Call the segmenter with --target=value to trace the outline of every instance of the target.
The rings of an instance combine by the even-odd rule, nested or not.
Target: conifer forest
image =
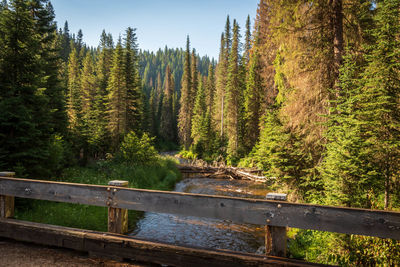
[[[268,179],[271,190],[287,193],[291,202],[395,211],[400,211],[400,0],[260,0],[255,18],[248,17],[244,22],[227,15],[225,25],[217,25],[221,30],[218,59],[200,55],[192,45],[190,36],[183,35],[186,41],[181,48],[169,48],[160,41],[160,49],[154,52],[140,47],[140,38],[134,26],[126,28],[121,36],[113,36],[104,29],[96,47],[86,45],[83,31],[70,32],[68,24],[56,25],[55,11],[49,0],[1,0],[0,5],[0,169],[16,171],[18,177],[49,179],[65,175],[65,171],[111,161],[124,161],[130,164],[145,164],[157,161],[157,152],[178,151],[182,157],[196,158],[212,164],[218,162],[231,166],[260,169]],[[400,266],[400,244],[396,240],[295,229],[289,246],[289,257],[320,263],[350,266]]]

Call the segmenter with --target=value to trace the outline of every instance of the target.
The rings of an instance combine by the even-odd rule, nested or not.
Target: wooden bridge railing
[[[228,220],[238,223],[247,223],[270,226],[287,227],[325,231],[349,234],[355,234],[400,240],[400,212],[395,212],[314,205],[292,203],[281,201],[262,200],[193,194],[128,188],[112,186],[104,186],[35,180],[6,177],[0,177],[0,196],[16,197],[100,206],[118,209],[123,209],[176,214]],[[8,214],[5,212],[0,210],[0,214]],[[10,208],[3,205],[1,209]]]

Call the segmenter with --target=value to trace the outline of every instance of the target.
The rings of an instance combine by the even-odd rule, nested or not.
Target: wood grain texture
[[[202,266],[219,266],[223,267],[238,266],[322,266],[322,265],[307,263],[300,261],[287,259],[276,257],[269,257],[244,253],[240,253],[221,250],[210,250],[198,248],[191,248],[141,240],[121,235],[104,233],[50,225],[20,221],[11,219],[0,219],[0,235],[9,238],[16,240],[72,249],[80,251],[90,252],[96,255],[104,253],[125,259],[130,259],[138,261],[175,266],[189,266],[193,267]]]
[[[128,232],[128,210],[119,208],[109,207],[108,210],[108,232],[110,232],[120,234],[124,234]],[[114,180],[107,184],[111,186],[128,187],[129,183],[128,181]],[[113,200],[113,195],[117,189],[113,188],[109,190],[107,189],[109,193],[109,198]]]
[[[0,195],[8,195],[25,198],[29,198],[109,207],[153,212],[177,214],[230,220],[239,223],[249,223],[263,225],[290,227],[334,232],[350,234],[356,234],[400,240],[400,213],[384,211],[325,206],[306,204],[286,203],[288,202],[250,199],[171,192],[114,187],[111,197],[107,190],[107,186],[89,185],[0,177]]]

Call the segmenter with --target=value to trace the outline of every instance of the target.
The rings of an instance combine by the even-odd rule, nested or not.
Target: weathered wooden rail
[[[25,179],[6,177],[0,177],[0,199],[7,197],[16,197],[108,207],[114,209],[123,209],[176,214],[228,220],[239,223],[247,223],[278,227],[290,227],[351,234],[365,235],[400,240],[400,213],[385,211],[336,207],[292,203],[281,201],[261,200],[227,197],[127,188],[121,187],[79,184]],[[236,253],[225,251],[212,251],[195,248],[186,248],[134,239],[120,235],[111,234],[30,223],[7,219],[11,213],[3,211],[11,209],[5,205],[0,205],[0,214],[4,218],[0,220],[0,236],[26,241],[66,247],[81,250],[113,253],[124,258],[132,258],[151,262],[175,265],[186,265],[191,264],[203,266],[207,264],[218,266],[228,266],[234,262],[236,266],[241,264],[250,266],[289,265],[305,265],[301,262],[285,260],[281,258],[265,257],[242,253]],[[97,244],[92,247],[87,244]]]

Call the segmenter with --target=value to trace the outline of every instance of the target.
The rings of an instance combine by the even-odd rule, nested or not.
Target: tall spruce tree
[[[68,97],[67,101],[69,124],[70,129],[78,133],[80,132],[80,128],[82,125],[82,99],[80,81],[80,72],[78,56],[77,52],[75,48],[73,48],[69,57],[68,66]]]
[[[227,125],[228,147],[227,151],[229,156],[234,159],[237,155],[239,144],[239,119],[240,105],[241,85],[239,65],[240,60],[239,53],[240,45],[239,40],[240,36],[239,31],[239,26],[234,19],[233,26],[233,32],[232,45],[230,53],[229,62],[225,101],[225,112],[227,120]]]
[[[215,81],[214,66],[213,64],[209,64],[208,74],[206,84],[205,86],[206,90],[206,103],[207,111],[209,111],[212,117],[214,99],[215,97]]]
[[[121,38],[120,38],[114,51],[112,67],[109,80],[108,87],[109,115],[109,130],[111,134],[113,151],[116,151],[118,148],[122,137],[127,131],[126,95],[127,91],[126,82],[125,61]]]
[[[1,110],[0,121],[0,168],[14,170],[20,175],[28,175],[32,177],[44,177],[50,174],[46,166],[50,157],[49,146],[51,142],[52,126],[52,113],[50,109],[47,88],[43,88],[44,80],[48,78],[56,80],[56,77],[46,77],[46,74],[54,75],[48,71],[48,65],[41,61],[41,55],[46,55],[51,52],[48,45],[41,46],[42,34],[51,35],[50,29],[44,34],[45,26],[54,23],[49,15],[47,22],[42,14],[36,17],[32,12],[33,4],[37,4],[36,9],[41,12],[46,12],[42,2],[31,3],[27,1],[10,0],[6,8],[0,11],[0,106]]]
[[[179,115],[178,125],[179,131],[179,136],[181,144],[183,145],[185,149],[188,149],[191,143],[191,125],[192,109],[191,100],[192,94],[191,90],[192,86],[192,76],[190,52],[190,41],[188,35],[187,40],[185,58],[183,74],[181,84],[180,108]]]
[[[213,113],[213,119],[215,126],[215,131],[219,133],[220,138],[224,138],[224,130],[225,126],[224,121],[224,112],[225,92],[227,72],[227,62],[225,54],[226,54],[225,45],[225,38],[223,33],[221,37],[220,49],[218,65],[216,67],[216,90],[214,102]]]
[[[246,65],[249,63],[250,59],[251,41],[251,29],[250,16],[248,15],[246,22],[245,28],[246,30],[245,36],[244,53],[243,57]]]
[[[206,98],[205,87],[203,83],[203,79],[199,79],[199,81],[196,98],[193,114],[191,135],[193,139],[193,144],[197,153],[201,154],[209,151],[211,137],[210,135],[211,127],[211,119],[209,110],[207,108]]]
[[[384,208],[388,209],[390,202],[391,184],[398,176],[397,171],[399,167],[400,147],[400,113],[398,103],[400,92],[399,67],[400,54],[398,37],[400,34],[398,1],[392,0],[387,0],[377,3],[377,13],[375,17],[375,27],[371,32],[375,42],[367,47],[366,66],[363,71],[355,62],[355,56],[351,54],[345,57],[345,63],[341,71],[341,87],[343,91],[338,100],[337,110],[331,113],[328,134],[328,143],[325,161],[322,170],[327,193],[332,203],[350,206],[366,207],[370,208],[378,197],[381,191],[385,191]]]
[[[176,140],[174,128],[174,119],[173,106],[174,86],[174,82],[172,74],[169,66],[167,66],[166,71],[164,85],[164,92],[162,102],[161,110],[160,133],[161,136],[164,140],[172,142]]]
[[[248,153],[256,143],[259,137],[260,127],[260,122],[263,111],[262,106],[263,86],[262,79],[260,75],[260,71],[261,67],[259,53],[257,48],[253,50],[250,58],[246,80],[246,86],[244,94],[244,115],[246,135],[244,137],[244,145]]]
[[[191,105],[193,108],[195,101],[196,95],[198,87],[199,79],[198,66],[198,62],[196,52],[197,51],[193,48],[191,56],[191,84],[190,97]]]
[[[141,129],[143,117],[143,110],[144,106],[142,100],[142,95],[141,86],[138,68],[138,50],[137,39],[135,29],[129,27],[126,31],[125,36],[125,61],[126,83],[126,106],[127,126],[129,130],[133,130],[137,131]]]

